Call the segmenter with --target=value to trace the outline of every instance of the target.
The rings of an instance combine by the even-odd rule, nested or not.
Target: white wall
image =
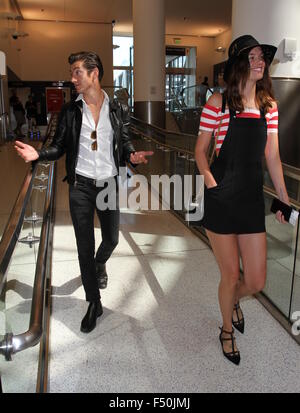
[[[244,34],[249,34],[254,36],[259,42],[264,43],[271,44],[278,47],[271,69],[271,75],[275,77],[300,77],[300,0],[242,0],[233,0],[232,7],[232,30],[234,38]],[[289,60],[283,53],[284,38],[293,38],[297,40],[298,57],[294,60]]]
[[[113,84],[112,63],[112,28],[110,24],[84,24],[23,21],[20,25],[20,29],[29,34],[29,36],[19,40],[21,49],[20,54],[21,76],[22,80],[70,80],[69,66],[67,59],[71,53],[84,50],[92,50],[99,54],[104,67],[104,72],[103,85],[109,86]]]
[[[12,9],[9,0],[0,0],[0,12],[1,16],[0,21],[0,50],[4,52],[6,56],[6,63],[10,68],[14,67],[14,71],[20,78],[20,67],[19,63],[20,61],[17,50],[13,44],[14,40],[12,39],[11,34],[17,23],[13,20],[9,20],[4,17],[5,13],[11,13]]]
[[[26,37],[21,37],[15,40],[5,34],[5,27],[6,21],[1,21],[1,38],[0,45],[7,56],[7,64],[23,81],[38,80],[70,80],[69,66],[67,60],[69,55],[74,52],[85,50],[90,50],[94,51],[100,55],[104,68],[104,75],[102,83],[105,87],[113,85],[113,78],[112,67],[113,63],[112,44],[112,28],[110,24],[84,24],[45,22],[21,21],[20,20],[18,30],[30,34]]]

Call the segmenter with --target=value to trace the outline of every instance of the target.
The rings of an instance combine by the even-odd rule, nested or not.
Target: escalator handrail
[[[263,189],[264,193],[269,195],[273,197],[273,198],[278,196],[275,190],[265,185],[264,184]],[[297,201],[291,198],[289,198],[290,205],[295,208],[295,209],[300,210],[300,202]]]
[[[148,123],[132,116],[131,118],[135,124],[139,125],[148,129],[149,131],[149,128],[166,135],[172,135],[179,136],[183,138],[197,138],[197,135],[182,133],[170,131],[163,129],[155,125],[148,124]],[[282,162],[285,177],[286,175],[300,182],[300,168],[292,166]],[[161,144],[171,149],[185,153],[190,155],[192,153],[190,150],[176,147],[171,145],[164,144],[155,140],[152,136],[145,135],[145,131],[142,131],[137,129],[142,135],[153,140],[156,143]],[[131,129],[132,127],[134,125],[131,125]]]
[[[34,178],[36,171],[36,167],[32,170],[28,171],[25,177],[16,201],[12,210],[1,239],[0,244],[0,295],[2,292],[3,288],[5,285],[7,269],[16,244],[22,227],[26,208],[30,196]]]
[[[132,125],[130,127],[133,131],[142,136],[151,140],[155,144],[168,149],[182,154],[188,157],[193,158],[195,153],[189,150],[177,147],[174,145],[163,143],[137,129]],[[291,176],[295,179],[300,180],[300,176],[299,169],[294,167],[290,167],[289,165],[283,164],[284,175]],[[263,187],[264,193],[271,195],[272,197],[277,196],[276,191],[269,187],[265,185]],[[300,203],[296,200],[289,198],[290,205],[300,211]],[[150,127],[157,130],[164,131],[164,130],[155,126],[151,125],[139,120],[140,119],[132,118],[143,124],[147,125],[148,129]],[[182,134],[182,136],[195,136],[193,135],[186,135]],[[180,136],[181,134],[176,133]],[[289,174],[289,169],[291,171]]]
[[[142,126],[147,127],[147,129],[151,128],[152,129],[155,131],[157,131],[165,135],[174,135],[180,137],[178,136],[185,138],[197,138],[197,135],[170,131],[167,130],[159,127],[155,125],[149,124],[146,122],[134,117],[135,116],[131,116],[131,119],[136,123],[141,125]]]
[[[283,171],[284,171],[284,175],[290,177],[295,180],[300,181],[300,168],[295,167],[287,164],[286,163],[282,163]]]
[[[153,142],[154,143],[168,149],[179,152],[188,156],[194,155],[194,152],[190,151],[189,150],[177,147],[175,145],[171,145],[163,143],[150,136],[145,134],[139,130],[134,128],[135,127],[131,127],[131,130],[148,139],[151,139]]]

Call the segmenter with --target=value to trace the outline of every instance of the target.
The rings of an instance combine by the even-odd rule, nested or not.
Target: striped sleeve
[[[202,131],[213,132],[216,128],[218,121],[218,113],[220,109],[206,104],[203,108],[201,115],[200,122],[199,131]]]
[[[267,133],[278,133],[278,110],[277,106],[273,108],[266,114],[267,126]]]

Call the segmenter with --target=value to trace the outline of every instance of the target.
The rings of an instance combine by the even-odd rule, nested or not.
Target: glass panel
[[[292,288],[293,288],[291,307],[291,314],[292,322],[296,321],[296,316],[298,320],[300,316],[300,257],[299,232],[299,228],[298,231],[298,243],[297,247],[295,271],[294,280]],[[300,222],[298,219],[298,227],[300,226]],[[295,317],[293,318],[293,313],[294,315]]]
[[[162,134],[161,132],[156,132],[153,128],[148,130],[146,125],[144,131],[162,144],[157,144],[146,139],[137,139],[134,143],[137,150],[153,150],[155,153],[155,157],[150,157],[148,165],[140,164],[138,173],[145,175],[150,183],[152,175],[158,175],[161,179],[162,175],[166,175],[172,179],[170,182],[174,181],[178,183],[176,187],[176,195],[174,192],[174,184],[170,183],[170,198],[164,200],[170,203],[171,210],[177,209],[174,211],[184,219],[186,212],[185,207],[186,203],[185,196],[185,177],[190,175],[190,182],[195,193],[195,177],[197,173],[197,169],[195,161],[192,154],[194,150],[196,137],[189,137],[185,136],[182,140],[182,135],[171,133]],[[170,150],[162,145],[176,146],[179,150]],[[191,150],[191,154],[184,153],[184,150]],[[162,196],[162,186],[160,189]],[[180,148],[183,148],[181,153]]]
[[[7,143],[1,147],[0,156],[0,169],[1,173],[0,188],[1,199],[0,197],[0,239],[1,239],[12,209],[14,205],[22,183],[30,165],[25,163],[22,159],[18,157],[12,143]]]
[[[166,63],[166,79],[165,102],[167,111],[177,112],[189,106],[194,108],[195,104],[195,91],[191,92],[186,88],[194,87],[196,82],[196,48],[193,47],[179,48],[180,53],[185,53],[185,55],[176,55],[177,47],[173,48],[167,48]]]
[[[131,108],[133,107],[133,37],[119,36],[113,36],[113,62],[114,68],[113,72],[114,80],[114,93],[113,97],[117,98],[120,102],[127,105]]]
[[[8,333],[12,333],[15,335],[21,334],[28,330],[30,317],[32,294],[35,273],[36,257],[38,245],[33,245],[32,249],[27,244],[18,243],[12,257],[10,266],[7,273],[7,286],[1,298],[1,318],[0,333],[1,339]],[[3,355],[0,355],[0,368],[2,385],[4,393],[24,392],[35,392],[37,374],[39,351],[39,345],[17,354],[12,355],[12,361],[6,361]],[[26,237],[33,230],[28,228],[21,231],[20,238]]]
[[[37,170],[31,195],[25,211],[25,219],[14,251],[6,274],[7,280],[6,286],[1,296],[0,331],[1,341],[6,334],[11,333],[15,336],[24,333],[28,330],[30,319],[33,289],[39,245],[39,239],[41,231],[42,221],[37,219],[43,217],[46,189],[42,191],[42,186],[47,186],[47,180],[44,175],[48,176],[49,166],[43,164],[39,164]],[[39,345],[38,345],[12,355],[12,361],[7,362],[2,354],[0,357],[0,369],[3,392],[35,392],[37,378],[39,355]]]
[[[125,69],[121,70],[117,69],[114,69],[113,73],[114,77],[114,96],[122,103],[130,106],[131,108],[133,105],[133,70],[129,69]]]
[[[183,97],[182,92],[186,85],[187,80],[187,76],[182,74],[167,74],[166,77],[166,110],[174,112],[178,112],[184,107],[186,106]]]
[[[293,273],[294,260],[295,254],[296,228],[289,224],[284,225],[277,222],[274,214],[270,212],[270,208],[273,197],[265,194],[266,218],[267,244],[267,278],[266,285],[263,291],[268,298],[279,308],[286,317],[289,317],[290,300],[291,296]]]
[[[283,312],[286,317],[290,317],[289,310],[291,305],[292,313],[300,310],[299,263],[299,246],[297,251],[295,251],[297,231],[297,227],[290,225],[281,225],[275,221],[275,215],[270,213],[270,203],[273,198],[266,196],[266,219],[268,246],[268,277],[266,287],[264,291],[268,298]],[[300,174],[299,169],[287,165],[283,165],[284,177],[289,197],[291,201],[300,202]],[[267,170],[265,168],[265,185],[269,188],[274,189],[271,179]],[[293,278],[293,276],[295,253],[297,253],[296,272]],[[291,304],[291,298],[293,288],[293,300]]]

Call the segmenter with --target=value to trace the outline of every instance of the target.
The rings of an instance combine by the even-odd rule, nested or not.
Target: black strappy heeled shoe
[[[233,320],[233,317],[232,319],[232,323],[235,328],[241,333],[244,333],[244,327],[245,325],[243,313],[240,307],[239,302],[236,304],[234,304],[234,306],[233,313],[234,311],[237,317],[237,320]],[[239,311],[240,309],[241,319],[240,317],[238,309]]]
[[[221,332],[219,336],[220,341],[222,346],[223,353],[226,358],[233,363],[237,365],[240,363],[240,353],[238,350],[234,350],[234,340],[235,340],[234,336],[234,332],[233,330],[230,332],[223,330],[223,326],[221,329],[220,327]],[[225,341],[229,341],[230,339],[232,346],[232,351],[230,352],[225,352],[224,349],[223,342]],[[226,338],[222,337],[223,332],[224,333],[230,335],[230,337]]]

